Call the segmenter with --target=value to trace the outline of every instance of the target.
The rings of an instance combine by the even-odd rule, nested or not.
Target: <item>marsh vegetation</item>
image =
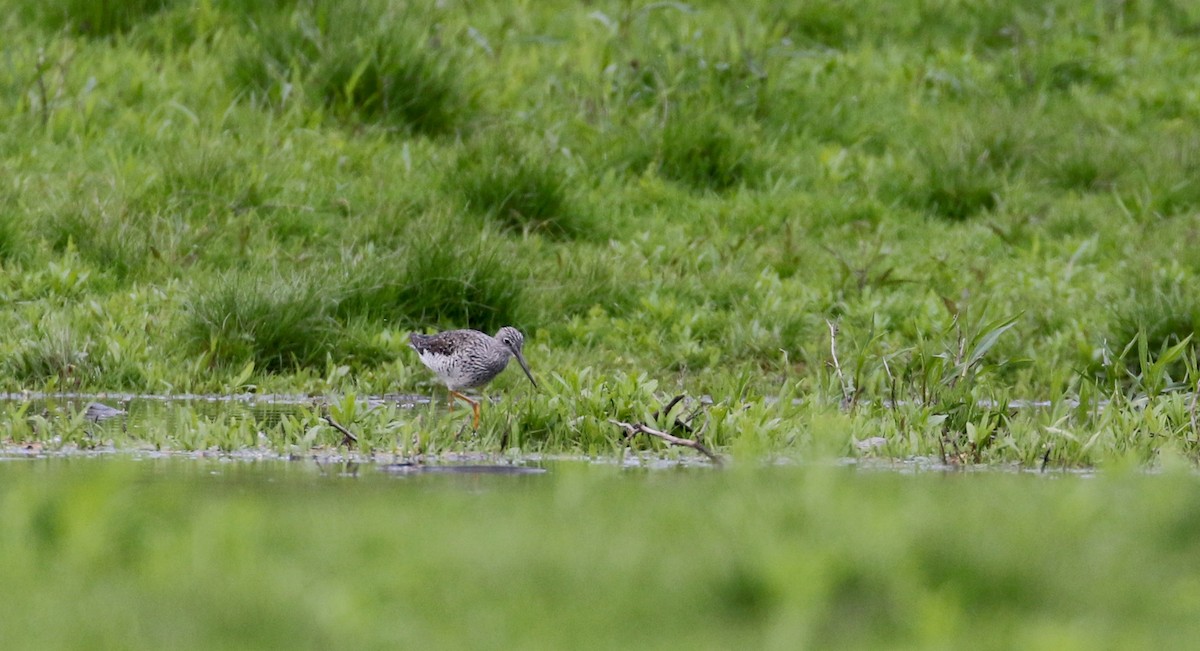
[[[205,2],[21,2],[4,17],[5,61],[0,71],[2,210],[0,389],[152,392],[282,391],[339,396],[432,390],[403,343],[409,329],[515,325],[530,334],[528,356],[546,379],[546,392],[527,393],[514,378],[497,383],[506,407],[490,411],[473,446],[517,439],[529,450],[608,452],[625,444],[608,419],[641,419],[674,395],[712,396],[705,436],[716,447],[756,454],[857,454],[856,439],[885,438],[872,454],[1073,466],[1196,454],[1196,325],[1200,193],[1194,53],[1200,14],[1178,2],[753,3],[734,10],[715,4],[562,3],[516,8],[436,3]],[[416,425],[433,437],[448,442],[457,424],[432,417]],[[1019,413],[1005,407],[1013,397],[1046,400],[1050,408]],[[8,424],[14,443],[34,435],[17,419]]]

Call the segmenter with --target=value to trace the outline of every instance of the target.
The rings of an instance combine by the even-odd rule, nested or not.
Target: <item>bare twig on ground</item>
[[[680,438],[650,427],[642,423],[633,424],[609,418],[610,423],[622,428],[630,435],[643,434],[658,438],[671,445],[686,447],[693,449],[705,455],[717,465],[724,463],[721,458],[702,444],[693,440]]]
[[[353,448],[358,442],[357,436],[340,424],[334,420],[330,414],[326,413],[323,418],[327,423],[342,434],[342,440],[340,444],[348,448]]]

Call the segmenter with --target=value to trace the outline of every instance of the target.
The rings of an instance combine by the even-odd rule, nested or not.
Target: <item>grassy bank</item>
[[[429,379],[403,344],[410,329],[515,325],[527,332],[527,355],[548,390],[531,397],[516,376],[496,384],[516,397],[485,422],[481,441],[521,438],[526,449],[591,449],[621,445],[607,418],[641,418],[676,393],[713,396],[708,437],[730,449],[807,452],[805,441],[855,454],[854,438],[885,437],[882,454],[935,454],[962,460],[1077,463],[1196,455],[1195,409],[1178,391],[1200,382],[1192,336],[1198,317],[1200,174],[1196,58],[1200,13],[1186,3],[980,2],[842,2],[721,4],[535,3],[503,8],[456,3],[229,3],[20,1],[5,16],[0,106],[9,117],[0,139],[0,319],[0,389],[171,391],[259,390],[361,395],[430,389]],[[1012,397],[1050,400],[1053,407],[1031,414],[1002,408]],[[422,424],[429,436],[446,442],[461,423],[437,420]],[[49,431],[10,421],[14,441]],[[827,321],[838,325],[835,359]],[[281,447],[287,434],[266,428]]]

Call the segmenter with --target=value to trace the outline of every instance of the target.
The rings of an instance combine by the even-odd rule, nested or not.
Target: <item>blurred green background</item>
[[[1199,634],[1200,479],[1191,474],[1086,476],[1058,474],[881,471],[846,467],[740,467],[727,471],[622,469],[611,464],[553,463],[544,475],[387,475],[374,465],[358,467],[275,462],[74,458],[0,461],[0,577],[6,593],[0,631],[6,649],[431,648],[905,648],[1084,649],[1188,648]]]

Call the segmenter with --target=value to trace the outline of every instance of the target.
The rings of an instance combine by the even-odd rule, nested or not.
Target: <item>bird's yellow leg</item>
[[[480,417],[480,406],[479,402],[472,399],[467,396],[456,391],[451,390],[450,392],[453,397],[458,397],[471,405],[473,412],[473,428],[478,429]]]

